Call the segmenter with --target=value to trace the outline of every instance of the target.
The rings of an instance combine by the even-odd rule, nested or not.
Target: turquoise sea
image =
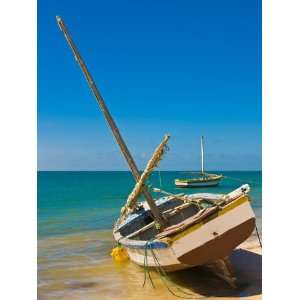
[[[130,172],[52,172],[40,171],[38,176],[38,299],[124,299],[124,285],[127,290],[126,297],[137,300],[139,294],[135,292],[137,288],[140,289],[143,281],[143,270],[129,262],[123,267],[117,266],[111,261],[110,252],[114,244],[111,233],[112,224],[116,219],[122,206],[134,185],[134,181]],[[216,172],[224,174],[225,178],[218,187],[185,189],[175,188],[174,183],[175,178],[189,177],[197,175],[187,172],[161,171],[163,172],[154,172],[148,182],[150,186],[155,187],[174,193],[191,193],[200,192],[227,193],[237,188],[244,183],[248,183],[251,188],[252,205],[256,214],[258,226],[261,232],[261,171],[245,172]],[[148,290],[149,298],[157,296],[156,292]],[[131,277],[130,284],[128,284],[127,276]],[[154,198],[159,198],[159,194],[153,194]],[[166,293],[165,299],[169,299]]]

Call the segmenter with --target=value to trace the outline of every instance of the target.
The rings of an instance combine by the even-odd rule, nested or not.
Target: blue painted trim
[[[160,249],[167,248],[170,246],[166,243],[157,241],[152,241],[154,242],[148,242],[147,245],[147,249]],[[121,240],[120,243],[121,244],[128,248],[135,249],[145,249],[146,243],[146,242],[142,244],[127,244],[125,240],[125,242]]]

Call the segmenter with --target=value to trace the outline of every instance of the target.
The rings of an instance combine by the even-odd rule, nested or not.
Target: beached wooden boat
[[[201,138],[201,171],[199,175],[195,178],[175,179],[175,185],[179,187],[209,187],[218,185],[223,178],[223,175],[217,174],[208,173],[204,171],[204,158],[203,139],[203,135]]]
[[[114,238],[127,250],[131,260],[142,267],[145,263],[145,249],[149,249],[147,263],[149,267],[157,267],[158,262],[167,271],[173,271],[208,264],[220,259],[226,258],[235,248],[249,237],[255,228],[255,217],[250,204],[250,199],[248,195],[249,185],[244,185],[227,195],[219,194],[197,193],[189,195],[167,196],[159,199],[155,202],[159,210],[167,221],[168,225],[162,232],[157,227],[146,202],[142,203],[138,210],[132,213],[120,224],[114,228]]]
[[[250,204],[250,199],[248,195],[250,187],[246,184],[227,194],[200,193],[175,195],[158,189],[153,190],[168,195],[155,201],[155,205],[158,209],[164,221],[163,229],[153,218],[150,208],[146,202],[139,203],[137,202],[143,186],[151,173],[161,159],[170,136],[166,135],[161,143],[156,149],[139,180],[127,200],[126,204],[121,210],[120,217],[115,224],[113,232],[115,240],[126,249],[131,260],[138,265],[156,268],[160,267],[169,272],[209,264],[228,257],[233,250],[250,236],[255,227],[255,217]]]
[[[150,174],[157,165],[164,152],[169,136],[165,136],[162,142],[157,148],[142,174],[138,170],[137,166],[114,121],[94,81],[69,34],[65,25],[61,18],[57,16],[57,22],[65,37],[100,107],[118,145],[128,164],[133,176],[137,183],[129,197],[125,206],[121,209],[120,216],[114,226],[113,233],[116,241],[126,249],[131,260],[137,264],[152,267],[159,265],[166,271],[171,271],[203,265],[218,261],[224,262],[224,268],[231,274],[227,257],[233,249],[249,237],[255,227],[255,218],[250,203],[249,193],[249,185],[243,185],[238,189],[226,195],[197,193],[189,195],[175,195],[162,191],[158,191],[168,195],[155,201],[145,183]],[[138,200],[141,193],[146,201],[139,204]]]

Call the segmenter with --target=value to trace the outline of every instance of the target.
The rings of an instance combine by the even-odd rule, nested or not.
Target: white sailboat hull
[[[186,182],[175,180],[175,185],[179,187],[203,187],[216,186],[220,183],[221,179],[217,180],[211,181],[206,181],[200,182],[202,181],[196,182]]]

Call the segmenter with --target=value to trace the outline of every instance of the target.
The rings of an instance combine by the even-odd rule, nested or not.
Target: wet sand
[[[155,288],[152,287],[148,279],[144,288],[142,284],[144,279],[144,270],[129,261],[121,264],[114,263],[109,254],[113,245],[113,240],[110,231],[101,231],[46,239],[38,241],[38,299],[63,299],[78,300],[111,299],[115,300],[128,299],[136,300],[141,299],[145,300],[158,299],[179,299],[168,291],[158,274],[154,270],[151,274]],[[195,268],[168,274],[172,282],[168,284],[171,290],[178,295],[196,299],[243,299],[247,300],[261,299],[261,250],[254,235],[236,249],[231,256],[231,260],[239,280],[242,284],[240,289],[234,290],[224,281],[205,268]]]

